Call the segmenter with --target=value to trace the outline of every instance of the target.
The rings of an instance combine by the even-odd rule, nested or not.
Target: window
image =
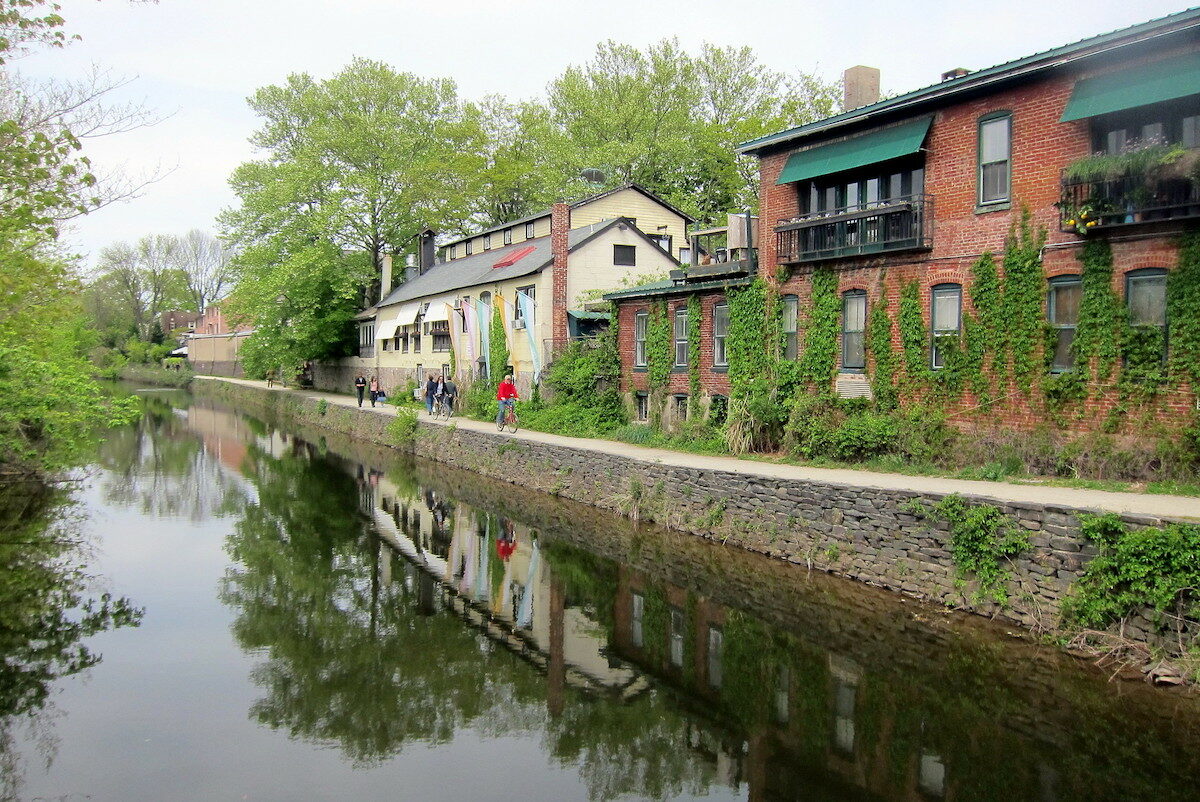
[[[484,251],[491,249],[492,245],[492,238],[490,233],[484,235],[483,240],[482,247]]]
[[[1166,292],[1167,270],[1159,268],[1151,268],[1132,271],[1126,274],[1126,294],[1130,325],[1140,329],[1157,329],[1161,334],[1161,357],[1165,361],[1167,353],[1167,325]]]
[[[672,237],[669,235],[662,235],[656,234],[654,235],[647,235],[649,239],[657,245],[664,251],[669,254],[671,253],[672,243]]]
[[[686,307],[676,308],[674,315],[674,329],[675,367],[686,367],[688,363],[688,311]]]
[[[401,349],[403,353],[409,353],[410,336],[409,327],[405,326],[403,331],[400,336],[401,342]]]
[[[1002,115],[985,117],[981,120],[979,126],[978,149],[979,172],[978,181],[980,205],[1009,201],[1011,145],[1011,134],[1012,116],[1006,113]]]
[[[672,607],[670,609],[669,648],[670,664],[676,667],[682,667],[683,663],[684,639],[684,618],[682,610]]]
[[[398,333],[393,337],[393,350],[399,352],[401,348],[402,335]],[[406,340],[404,345],[407,345]],[[404,349],[407,350],[407,348]]]
[[[613,264],[616,266],[636,266],[636,246],[615,244],[613,247]]]
[[[842,369],[847,370],[865,370],[865,343],[864,339],[866,316],[867,296],[864,290],[850,290],[843,295],[842,336]]]
[[[446,352],[451,350],[451,336],[448,321],[435,321],[429,324],[432,337],[432,343],[431,350],[434,352]]]
[[[413,324],[411,337],[413,345],[412,348],[413,353],[421,353],[421,348],[422,340],[421,325],[419,321]]]
[[[714,367],[728,367],[728,358],[726,346],[728,333],[729,315],[727,303],[720,303],[713,306],[712,316],[713,326],[712,331],[713,343],[712,350]]]
[[[692,253],[690,247],[681,247],[679,254],[679,259],[680,263],[686,265],[691,264],[692,260]]]
[[[957,338],[960,332],[961,316],[961,284],[943,284],[933,287],[931,295],[931,324],[932,334],[931,365],[935,370],[944,367],[944,350],[939,345],[939,339],[946,337]]]
[[[415,376],[419,384],[423,384],[426,378],[423,371],[423,364],[417,363],[415,370]],[[414,517],[417,517],[417,510],[414,509]]]
[[[648,312],[643,310],[635,313],[634,320],[634,367],[645,367],[647,363],[646,343],[648,323]]]
[[[649,420],[648,408],[649,410],[648,394],[639,392],[635,395],[636,419],[639,422],[645,422]]]
[[[798,297],[793,295],[783,297],[782,331],[785,339],[784,346],[784,359],[795,360],[798,356]]]
[[[631,593],[631,638],[633,646],[637,648],[642,648],[644,644],[644,632],[643,628],[644,608],[644,597],[638,593]]]
[[[1047,310],[1048,323],[1053,331],[1053,353],[1051,367],[1052,372],[1060,372],[1071,369],[1074,365],[1074,355],[1071,347],[1075,337],[1082,294],[1081,279],[1078,275],[1057,276],[1051,279],[1048,293]]]
[[[683,394],[673,395],[674,409],[674,416],[677,421],[683,421],[687,420],[688,414],[688,396]]]
[[[446,377],[450,377],[450,365],[447,363],[442,363],[441,370],[442,376]]]
[[[535,323],[536,307],[535,300],[536,289],[534,285],[524,286],[516,289],[517,300],[514,313],[513,328],[516,329],[532,328]],[[529,300],[528,304],[530,316],[527,321],[524,315],[523,306],[520,300],[521,296],[526,296]]]
[[[467,256],[471,255],[473,251],[473,240],[467,240],[464,244],[464,251]]]
[[[511,228],[506,228],[503,233],[503,244],[508,245],[512,243],[513,239],[513,233]]]
[[[799,182],[797,187],[800,210],[803,215],[825,215],[898,203],[923,194],[923,159],[905,158],[855,171]]]
[[[722,665],[723,633],[720,628],[709,626],[708,631],[707,656],[708,685],[713,688],[720,688],[722,684]]]
[[[534,236],[535,222],[529,222],[525,224],[525,239],[532,239]]]

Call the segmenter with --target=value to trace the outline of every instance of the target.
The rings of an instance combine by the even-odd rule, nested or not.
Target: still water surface
[[[638,799],[777,800],[1184,800],[1200,793],[1200,706],[1195,698],[1107,680],[1100,672],[981,623],[791,566],[619,519],[596,510],[309,431],[288,430],[182,394],[151,393],[143,421],[110,436],[78,497],[97,548],[91,571],[146,610],[141,626],[97,634],[87,642],[104,660],[88,672],[57,681],[50,704],[32,719],[14,720],[2,767],[17,798],[124,800],[296,799],[589,800]]]

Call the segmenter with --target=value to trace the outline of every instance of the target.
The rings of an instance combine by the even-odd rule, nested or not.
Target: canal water
[[[1108,680],[1108,674],[994,625],[768,559],[616,518],[598,510],[307,430],[287,429],[181,393],[144,392],[146,412],[139,424],[112,432],[68,503],[41,517],[56,531],[85,538],[86,571],[100,588],[141,608],[140,625],[129,609],[74,635],[97,663],[83,671],[19,671],[43,651],[43,639],[3,635],[8,654],[0,696],[10,707],[0,726],[0,790],[15,799],[174,800],[1006,800],[1185,800],[1200,794],[1200,704],[1194,696]],[[27,693],[12,692],[18,674]]]

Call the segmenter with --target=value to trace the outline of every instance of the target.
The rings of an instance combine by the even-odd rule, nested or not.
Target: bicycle
[[[443,416],[448,420],[452,413],[449,403],[441,396],[434,397],[432,412],[432,416],[436,419]]]
[[[515,403],[511,400],[507,400],[503,402],[505,409],[503,417],[498,425],[498,431],[503,432],[507,426],[513,434],[518,430],[519,420],[515,410]]]

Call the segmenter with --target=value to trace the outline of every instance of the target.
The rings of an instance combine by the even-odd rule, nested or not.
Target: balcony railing
[[[1058,205],[1060,212],[1060,231],[1076,233],[1084,233],[1092,229],[1158,222],[1169,220],[1200,217],[1200,188],[1191,178],[1171,177],[1148,177],[1144,175],[1126,175],[1111,179],[1096,181],[1062,179],[1062,198]]]
[[[933,201],[929,195],[912,195],[871,205],[850,207],[780,221],[775,230],[777,237],[777,257],[781,263],[799,263],[894,251],[932,248]]]

